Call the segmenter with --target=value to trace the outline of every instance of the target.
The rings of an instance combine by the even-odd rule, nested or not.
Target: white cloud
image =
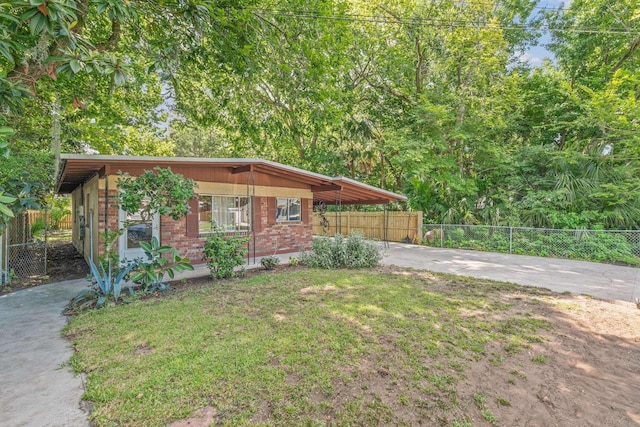
[[[526,63],[527,63],[532,66],[538,66],[542,65],[543,61],[544,60],[540,57],[534,55],[529,52],[525,52],[519,51],[521,52],[516,52],[516,56],[521,62]]]

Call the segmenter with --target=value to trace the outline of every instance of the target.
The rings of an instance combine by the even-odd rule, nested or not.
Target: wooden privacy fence
[[[29,219],[29,224],[35,224],[38,220],[45,221],[45,211],[28,211]],[[60,222],[59,227],[61,229],[72,229],[72,215],[68,214],[63,216]],[[50,226],[53,226],[52,221],[51,213],[47,211],[47,219]]]
[[[368,238],[399,242],[403,241],[408,236],[412,241],[417,238],[419,242],[422,232],[422,212],[398,212],[394,211],[388,212],[379,211],[373,212],[345,211],[341,212],[327,212],[323,214],[329,223],[328,231],[325,233],[321,224],[321,216],[314,211],[313,218],[313,234],[318,235],[333,235],[337,233],[348,235],[355,232],[362,232]]]

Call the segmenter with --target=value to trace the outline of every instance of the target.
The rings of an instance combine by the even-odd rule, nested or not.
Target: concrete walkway
[[[73,352],[68,341],[61,337],[61,329],[66,325],[66,318],[60,313],[68,301],[87,285],[85,278],[72,281],[41,286],[0,296],[0,426],[12,427],[25,426],[67,426],[72,427],[88,425],[87,414],[80,409],[80,401],[84,391],[81,377],[74,375],[66,364]]]
[[[445,249],[398,243],[390,243],[382,262],[384,264],[496,280],[531,286],[544,287],[556,292],[568,292],[590,295],[600,299],[630,301],[640,297],[640,269],[598,263],[486,252],[452,249]]]

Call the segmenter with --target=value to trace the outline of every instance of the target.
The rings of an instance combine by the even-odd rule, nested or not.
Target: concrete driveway
[[[68,301],[87,285],[85,278],[72,281],[41,286],[0,296],[0,426],[14,427],[23,426],[88,426],[87,414],[80,409],[80,401],[84,391],[81,377],[74,375],[66,364],[73,352],[68,341],[62,338],[61,329],[66,325],[66,318],[60,313]]]
[[[490,279],[531,286],[544,287],[556,292],[568,292],[590,295],[600,299],[630,301],[640,297],[640,269],[635,268],[588,262],[486,252],[452,249],[445,249],[398,243],[390,243],[382,262],[383,264]]]

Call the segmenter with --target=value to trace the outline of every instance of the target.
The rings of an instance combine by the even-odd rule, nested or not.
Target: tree
[[[139,214],[144,221],[150,221],[156,214],[168,216],[175,220],[182,218],[189,213],[189,201],[195,197],[194,189],[197,185],[193,180],[172,172],[170,168],[155,167],[153,171],[145,171],[140,175],[136,177],[125,175],[119,176],[117,183],[119,190],[117,201],[121,209],[130,214]]]
[[[210,25],[217,12],[212,1],[188,1],[52,0],[12,0],[0,4],[0,101],[2,122],[17,131],[7,139],[17,162],[29,166],[22,171],[31,171],[28,182],[55,182],[56,154],[61,151],[142,154],[172,154],[172,147],[162,140],[162,132],[157,126],[163,114],[157,107],[162,104],[160,76],[170,75],[181,48],[194,45],[194,34],[202,26]],[[0,186],[7,186],[6,181],[0,180]]]

